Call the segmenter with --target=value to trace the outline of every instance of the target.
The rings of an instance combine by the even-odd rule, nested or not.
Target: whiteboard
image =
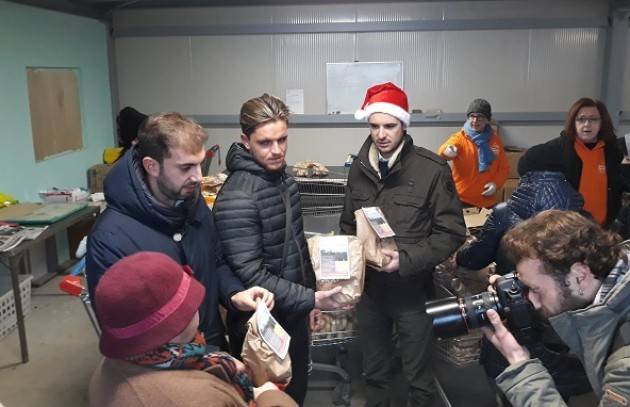
[[[368,88],[374,85],[386,82],[391,82],[403,89],[403,62],[358,62],[354,63],[326,63],[326,86],[327,114],[352,114],[361,107]]]

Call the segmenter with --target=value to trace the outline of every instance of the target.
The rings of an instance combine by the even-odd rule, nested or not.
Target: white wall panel
[[[361,62],[396,61],[403,61],[404,86],[410,100],[410,108],[420,108],[425,109],[430,107],[441,108],[445,107],[437,97],[443,94],[444,86],[444,32],[388,32],[386,33],[375,33],[357,34],[357,60]]]
[[[521,101],[522,110],[537,111],[543,110],[558,111],[566,111],[572,103],[580,97],[585,96],[598,98],[600,94],[603,56],[604,52],[604,32],[600,29],[557,29],[555,30],[532,30],[529,76],[527,83],[527,98]]]
[[[444,19],[462,19],[475,18],[480,19],[503,18],[577,18],[607,16],[608,12],[608,2],[604,0],[531,0],[525,1],[511,0],[498,1],[452,1],[443,3]]]
[[[478,97],[486,98],[496,111],[520,111],[519,95],[525,90],[528,64],[528,30],[508,30],[504,31],[454,31],[445,33],[445,52],[443,89],[438,98],[445,111],[463,112],[471,99]]]
[[[153,112],[173,110],[188,112],[193,108],[194,103],[189,103],[192,90],[190,78],[191,74],[190,40],[187,36],[158,38],[125,38],[116,40],[116,55],[118,86],[120,106],[130,105],[146,112]]]
[[[265,92],[276,93],[275,72],[277,68],[273,56],[273,38],[269,36],[213,36],[209,37],[192,37],[192,67],[191,82],[193,90],[188,97],[186,113],[191,114],[238,114],[241,106],[244,101],[253,96],[257,96]]]
[[[114,12],[114,28],[122,28],[136,26],[166,26],[228,24],[261,24],[288,23],[295,24],[357,22],[407,21],[414,20],[467,19],[516,18],[534,18],[539,19],[560,18],[564,19],[607,16],[608,12],[607,0],[506,0],[500,1],[443,1],[387,3],[309,5],[293,6],[268,6],[159,9],[123,9]]]
[[[304,89],[304,114],[326,114],[326,62],[353,62],[354,46],[354,34],[336,33],[338,34],[308,34],[278,35],[274,36],[274,60],[277,96],[284,99],[286,89]]]
[[[304,89],[305,114],[324,114],[326,105],[325,63],[333,62],[403,61],[404,83],[412,108],[439,109],[447,113],[462,112],[473,97],[486,97],[496,111],[511,112],[566,111],[574,100],[583,95],[598,97],[601,83],[605,36],[603,28],[569,29],[494,30],[293,34],[271,35],[228,35],[181,37],[121,38],[115,40],[120,106],[131,105],[145,112],[177,110],[187,114],[237,114],[243,101],[266,91],[284,99],[286,89]],[[502,1],[343,4],[322,6],[230,7],[169,10],[130,10],[114,13],[116,27],[225,25],[236,24],[318,24],[352,22],[390,22],[416,20],[515,18],[578,18],[606,15],[607,9],[588,0],[533,0],[528,2],[506,0]],[[356,152],[367,134],[367,128],[292,128],[288,160],[317,159],[331,166],[341,164],[348,152]],[[555,137],[562,127],[558,126],[509,126],[501,129],[506,144],[527,147]],[[410,131],[417,143],[434,151],[456,127],[412,127]],[[211,145],[218,141],[225,153],[230,144],[238,139],[239,129],[234,127],[209,129]],[[626,63],[624,91],[630,95],[630,63]],[[630,111],[630,97],[625,96],[624,108]]]
[[[132,9],[122,10],[114,13],[113,20],[115,28],[156,26],[176,26],[222,24],[269,24],[273,22],[273,13],[269,13],[274,9],[269,7],[217,7],[209,8],[204,8],[140,9]]]
[[[265,12],[269,14],[274,23],[285,24],[305,24],[328,23],[344,23],[356,21],[356,6],[348,4],[339,4],[335,5],[328,5],[320,7],[316,6],[287,6],[267,7]]]

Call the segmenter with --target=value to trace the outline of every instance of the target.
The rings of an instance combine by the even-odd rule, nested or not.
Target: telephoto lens
[[[439,338],[448,338],[460,336],[467,334],[470,329],[476,329],[489,324],[487,320],[486,311],[490,309],[495,309],[501,315],[502,308],[495,294],[490,292],[485,292],[475,295],[462,298],[453,297],[427,302],[426,313],[433,318],[434,335]]]
[[[485,326],[490,326],[486,313],[489,309],[495,309],[502,319],[507,317],[508,329],[525,332],[532,326],[532,313],[533,307],[526,297],[524,287],[515,275],[510,273],[503,276],[495,282],[496,293],[492,292],[483,292],[475,295],[463,297],[452,297],[426,302],[426,313],[432,317],[435,336],[439,338],[448,338],[466,335],[470,329],[475,329]]]

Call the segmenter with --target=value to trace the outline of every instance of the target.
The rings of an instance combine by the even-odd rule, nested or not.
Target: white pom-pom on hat
[[[358,120],[363,120],[367,118],[367,114],[365,110],[361,109],[358,109],[354,114],[355,119]]]

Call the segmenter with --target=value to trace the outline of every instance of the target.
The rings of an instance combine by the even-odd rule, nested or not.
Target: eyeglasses
[[[597,117],[593,118],[587,117],[579,117],[575,119],[576,122],[580,124],[585,124],[588,122],[590,122],[592,124],[597,124],[601,122],[601,118]]]

